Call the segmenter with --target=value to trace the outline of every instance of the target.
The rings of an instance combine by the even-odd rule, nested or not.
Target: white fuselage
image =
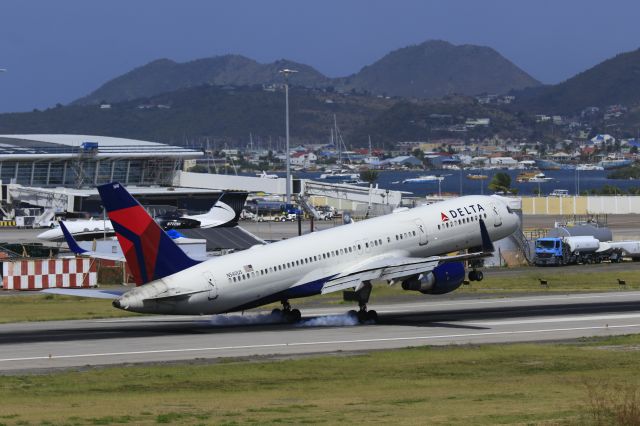
[[[104,235],[112,236],[114,233],[113,227],[110,220],[92,219],[87,220],[77,220],[65,222],[65,224],[70,233],[76,238],[100,238]],[[53,228],[45,231],[37,236],[40,239],[52,241],[64,241],[64,236],[61,227],[57,225]]]
[[[180,272],[133,289],[119,299],[120,307],[137,312],[188,314],[211,314],[242,310],[285,299],[319,294],[325,281],[364,262],[387,257],[425,257],[445,254],[454,251],[481,246],[479,218],[484,220],[491,240],[497,240],[512,234],[518,227],[519,219],[500,198],[487,196],[466,196],[430,205],[406,210],[375,218],[285,240],[212,259]]]

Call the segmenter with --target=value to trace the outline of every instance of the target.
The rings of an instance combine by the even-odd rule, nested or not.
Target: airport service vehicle
[[[619,256],[617,260],[621,261],[623,257],[630,257],[634,261],[640,261],[640,241],[610,241],[608,242],[601,242],[598,251],[606,253],[615,253]]]
[[[537,266],[552,265],[564,265],[582,263],[599,263],[610,258],[609,254],[606,254],[598,251],[600,247],[600,241],[592,236],[571,236],[567,237],[548,237],[536,239],[535,248],[534,264]]]
[[[282,214],[268,215],[264,215],[254,216],[254,221],[261,222],[269,222],[271,221],[276,222],[297,221],[297,215],[292,213],[280,213]]]
[[[565,189],[554,189],[549,195],[549,196],[562,197],[568,197],[569,195],[569,191]]]
[[[280,241],[204,261],[189,258],[154,221],[121,184],[114,182],[97,187],[131,271],[138,286],[120,295],[112,291],[69,289],[51,289],[43,291],[50,293],[84,295],[113,299],[114,307],[134,312],[164,314],[217,314],[244,310],[280,301],[283,308],[274,313],[294,322],[300,318],[300,311],[291,308],[289,300],[343,290],[345,300],[357,301],[360,309],[351,313],[362,321],[376,321],[377,313],[366,310],[372,288],[371,281],[383,281],[409,291],[438,295],[456,290],[465,280],[465,261],[486,257],[494,251],[492,241],[506,237],[518,229],[519,218],[499,196],[465,196]],[[482,280],[482,273],[474,269],[469,274],[469,279]],[[451,256],[445,254],[466,249],[470,252]]]
[[[246,209],[257,216],[258,218],[262,217],[264,221],[272,220],[275,217],[286,216],[291,214],[296,215],[302,215],[303,213],[301,209],[292,204],[288,204],[278,201],[271,201],[260,199],[249,200],[246,206]]]

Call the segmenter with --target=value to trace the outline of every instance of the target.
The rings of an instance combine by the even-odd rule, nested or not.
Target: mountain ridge
[[[346,77],[329,78],[309,65],[285,59],[263,64],[242,55],[230,54],[198,59],[181,63],[165,58],[152,61],[106,82],[91,93],[73,102],[82,105],[126,101],[204,84],[245,86],[265,84],[281,83],[282,79],[278,72],[281,68],[292,68],[300,71],[290,77],[291,84],[317,88],[327,88],[332,87],[384,95],[423,98],[436,98],[451,94],[475,95],[482,93],[501,93],[541,84],[490,47],[470,45],[456,45],[440,40],[431,40],[421,43],[394,50],[356,73]]]
[[[513,107],[523,108],[542,113],[574,114],[589,106],[603,107],[609,105],[617,104],[632,105],[640,103],[640,48],[632,51],[620,53],[593,66],[558,84],[541,86],[513,92],[517,100]]]

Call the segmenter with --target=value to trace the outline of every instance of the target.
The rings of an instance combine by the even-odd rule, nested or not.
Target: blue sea
[[[487,188],[492,178],[497,172],[507,172],[513,180],[511,186],[517,188],[520,195],[535,195],[534,190],[540,190],[543,195],[549,194],[555,189],[567,189],[571,195],[584,191],[601,188],[605,185],[612,185],[625,190],[632,187],[640,187],[640,180],[623,180],[607,179],[608,171],[592,171],[556,170],[544,171],[545,175],[553,180],[542,183],[516,183],[516,177],[523,171],[519,170],[464,170],[460,171],[450,170],[430,170],[426,171],[381,171],[376,182],[381,188],[410,192],[417,196],[438,195],[438,181],[418,184],[401,184],[402,180],[425,175],[440,175],[446,177],[440,184],[440,193],[469,195],[493,193]],[[294,178],[316,179],[323,173],[319,172],[293,172]],[[469,174],[483,174],[489,177],[485,180],[471,180],[465,177]],[[277,174],[283,176],[283,172]]]

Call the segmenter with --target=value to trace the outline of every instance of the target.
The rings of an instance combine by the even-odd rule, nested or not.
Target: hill
[[[109,81],[90,94],[75,101],[74,104],[86,105],[127,101],[205,84],[220,86],[228,85],[245,86],[283,82],[277,71],[286,68],[297,69],[298,73],[290,77],[292,85],[311,87],[335,87],[350,90],[366,91],[378,94],[419,98],[438,98],[452,93],[471,95],[483,93],[505,93],[510,90],[539,85],[537,81],[503,57],[492,48],[468,45],[456,46],[443,41],[429,41],[419,45],[407,47],[390,53],[378,61],[349,77],[332,79],[325,76],[310,66],[282,59],[269,64],[261,64],[252,59],[238,55],[226,55],[180,63],[167,59],[156,60]]]
[[[112,104],[110,109],[102,109],[95,105],[60,106],[43,111],[5,114],[0,114],[0,134],[31,133],[67,133],[118,136],[178,144],[189,142],[204,143],[208,138],[219,145],[242,146],[248,142],[250,132],[255,143],[273,143],[273,147],[284,138],[284,97],[281,91],[272,92],[263,90],[260,86],[224,87],[204,85],[141,99]],[[366,146],[369,135],[377,146],[387,146],[400,140],[423,140],[442,137],[464,137],[458,130],[448,131],[449,126],[462,125],[468,117],[491,117],[491,126],[469,130],[467,137],[486,137],[498,132],[507,135],[520,135],[522,125],[516,117],[498,109],[481,105],[470,98],[456,97],[435,101],[409,101],[294,87],[290,94],[292,144],[328,142],[334,114],[347,144],[353,146]]]
[[[436,40],[395,50],[374,63],[365,67],[359,72],[341,81],[346,87],[394,96],[428,98],[437,98],[452,94],[476,95],[482,93],[502,94],[514,89],[521,89],[532,86],[538,86],[539,82],[505,58],[492,48],[472,45],[454,45],[445,41]]]
[[[607,105],[620,104],[630,106],[640,104],[640,49],[634,51],[620,54],[597,65],[559,84],[535,88],[516,93],[517,101],[514,107],[537,112],[564,114],[578,113],[583,109],[590,106],[602,107]]]
[[[90,94],[75,101],[74,104],[85,105],[97,104],[101,102],[119,102],[152,96],[185,88],[199,86],[206,84],[219,86],[230,85],[238,86],[262,84],[267,84],[283,81],[277,71],[286,68],[295,69],[300,72],[290,77],[292,84],[313,87],[323,87],[329,85],[329,79],[316,70],[309,66],[284,59],[267,64],[263,64],[240,55],[224,55],[182,63],[178,63],[168,59],[160,59],[135,69],[106,83]]]

